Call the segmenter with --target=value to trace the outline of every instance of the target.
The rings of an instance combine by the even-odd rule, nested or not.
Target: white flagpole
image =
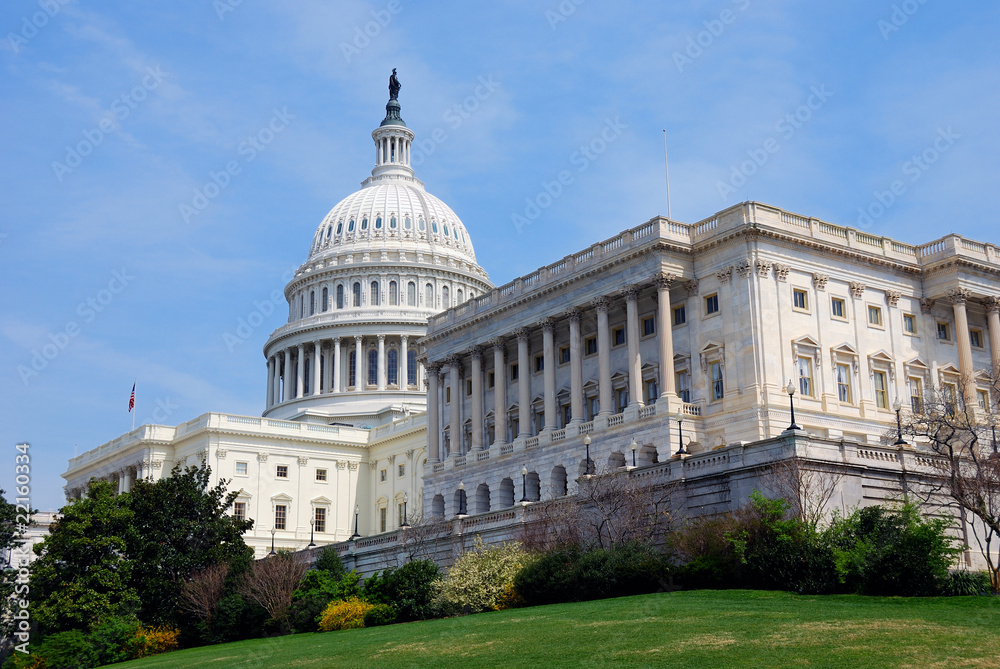
[[[668,219],[672,219],[671,210],[671,203],[669,183],[669,165],[667,153],[667,142],[666,129],[663,130],[664,144],[665,166],[666,186],[666,190],[668,210]]]

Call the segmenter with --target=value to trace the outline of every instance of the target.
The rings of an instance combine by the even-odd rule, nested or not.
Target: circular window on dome
[[[375,228],[377,229],[381,229],[382,227],[382,217],[378,216],[375,221]]]
[[[366,217],[362,219],[361,226],[360,230],[367,230],[368,228],[368,221],[367,217]]]
[[[446,224],[443,225],[444,235],[447,236],[445,237],[450,236],[449,226]]]
[[[337,226],[336,234],[339,236],[342,232],[343,228],[343,223],[344,222],[340,221]]]
[[[419,231],[423,232],[426,231],[426,225],[425,220],[421,218],[418,222]]]
[[[391,216],[389,224],[390,229],[396,230],[397,226],[397,220],[395,216]]]
[[[438,225],[436,221],[432,220],[432,229],[433,233],[437,234],[438,232]]]
[[[404,229],[408,230],[412,229],[412,221],[410,217],[406,217],[404,220]]]
[[[348,227],[348,232],[353,232],[355,228],[355,221],[354,219],[350,219]]]

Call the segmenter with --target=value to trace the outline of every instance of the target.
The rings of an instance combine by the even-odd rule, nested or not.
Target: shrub
[[[232,592],[222,598],[212,618],[212,624],[211,631],[206,630],[204,638],[208,643],[222,643],[258,637],[262,635],[265,624],[269,617],[266,611],[258,604],[246,600],[237,592]]]
[[[126,661],[135,657],[135,637],[139,627],[139,621],[132,619],[125,619],[113,618],[104,621],[94,628],[90,635],[90,640],[96,652],[99,665],[103,665]]]
[[[433,584],[441,578],[439,567],[431,560],[413,560],[396,569],[389,568],[366,579],[364,586],[364,596],[369,602],[393,605],[401,622],[426,619],[431,617],[435,614],[433,599],[435,592]]]
[[[501,546],[486,548],[477,536],[474,549],[460,556],[443,580],[435,582],[435,604],[443,615],[466,614],[499,609],[504,595],[519,570],[534,559],[517,542],[507,543]]]
[[[347,572],[334,545],[328,545],[323,548],[312,566],[313,570],[324,572],[328,572],[336,580],[340,580]]]
[[[364,615],[374,605],[354,597],[346,600],[336,600],[331,602],[323,612],[319,622],[319,631],[334,631],[346,629],[360,628],[364,627]]]
[[[136,631],[134,637],[134,645],[135,649],[132,658],[140,658],[175,650],[178,646],[180,630],[171,626],[163,625],[164,626],[150,627],[140,626]]]
[[[315,569],[307,572],[292,595],[292,602],[288,611],[288,620],[294,632],[314,632],[318,630],[318,619],[331,601],[361,597],[360,576],[355,572],[340,572],[340,580],[332,571]]]
[[[45,637],[34,652],[40,657],[44,659],[44,666],[50,669],[87,669],[98,666],[98,658],[97,653],[88,637],[83,631],[73,630],[49,635]]]
[[[983,571],[975,571],[960,570],[950,572],[949,576],[943,587],[943,594],[949,596],[965,596],[988,595],[992,593],[991,581],[988,573]]]
[[[397,621],[397,613],[393,606],[386,604],[374,604],[363,614],[363,627],[373,627],[392,624]]]

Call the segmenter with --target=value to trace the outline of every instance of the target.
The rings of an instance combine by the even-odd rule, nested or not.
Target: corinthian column
[[[292,396],[292,384],[290,378],[291,374],[290,367],[290,350],[286,348],[282,352],[283,361],[282,370],[282,393],[283,401],[287,402]]]
[[[339,337],[334,339],[333,348],[333,385],[332,383],[333,392],[341,392],[342,372],[341,349],[341,341]]]
[[[461,423],[461,403],[462,397],[460,383],[460,356],[454,355],[449,358],[449,380],[451,391],[451,398],[449,420],[449,432],[452,446],[451,450],[456,456],[464,454],[463,445],[463,427]]]
[[[672,308],[670,296],[670,287],[675,278],[672,274],[661,273],[655,278],[658,294],[658,310],[657,335],[659,347],[659,362],[661,397],[672,396],[676,394],[672,336]]]
[[[320,394],[321,370],[320,358],[321,354],[320,345],[320,341],[316,341],[314,344],[314,348],[311,369],[311,394],[315,396]]]
[[[471,429],[471,450],[476,451],[483,450],[483,408],[482,385],[482,349],[477,346],[471,350],[471,381],[472,385],[471,418],[472,422]]]
[[[622,293],[626,300],[627,326],[626,330],[629,380],[629,406],[643,406],[642,395],[642,381],[641,360],[639,346],[640,339],[637,302],[639,291],[638,286],[633,285],[625,288]]]
[[[440,438],[441,432],[439,422],[439,400],[438,377],[439,366],[431,362],[426,369],[429,369],[427,398],[428,408],[428,430],[427,435],[429,460],[433,463],[440,462]]]
[[[554,335],[555,319],[547,318],[542,322],[543,338],[543,377],[544,399],[544,423],[543,430],[548,431],[555,430],[558,424],[556,420],[556,401],[555,378],[556,366],[554,346]]]
[[[297,363],[296,367],[297,371],[296,376],[296,391],[295,398],[301,398],[304,394],[304,358],[305,360],[304,345],[297,345]]]
[[[599,373],[599,415],[606,416],[614,413],[612,399],[610,356],[610,336],[608,316],[608,311],[610,307],[610,301],[605,297],[600,297],[592,301],[597,313],[598,328],[597,337],[598,341]]]
[[[386,362],[385,339],[385,335],[380,333],[377,337],[378,341],[377,384],[377,389],[383,392],[386,388]]]
[[[408,361],[408,335],[401,335],[400,340],[400,352],[398,364],[399,371],[398,372],[397,385],[402,390],[408,390],[408,374],[409,370]]]
[[[355,339],[355,388],[355,392],[363,392],[366,385],[363,372],[363,359],[362,336],[356,334]]]
[[[275,363],[274,358],[269,357],[267,361],[266,402],[264,407],[269,408],[273,405],[273,387],[274,369]]]
[[[1000,297],[992,296],[984,299],[983,302],[987,312],[992,366],[992,376],[995,383],[1000,380]]]
[[[582,358],[581,313],[579,309],[572,309],[565,315],[569,318],[570,341],[571,403],[571,424],[576,424],[584,421],[584,411],[582,381]]]
[[[518,435],[530,435],[530,404],[531,400],[530,389],[530,383],[531,373],[529,365],[529,356],[528,345],[529,331],[525,328],[520,328],[515,331],[518,343]]]
[[[494,444],[500,444],[506,443],[507,425],[506,398],[505,343],[503,339],[498,337],[491,340],[494,354],[494,412],[495,416],[494,427]]]
[[[959,364],[961,375],[962,392],[966,407],[973,407],[977,406],[975,377],[973,367],[970,337],[966,308],[966,304],[971,293],[968,289],[958,288],[948,291],[948,296],[952,301],[955,318],[956,330],[956,336],[959,354]]]

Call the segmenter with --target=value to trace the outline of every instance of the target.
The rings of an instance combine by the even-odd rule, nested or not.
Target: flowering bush
[[[478,536],[473,550],[460,556],[443,580],[435,583],[435,604],[444,615],[466,614],[500,609],[510,604],[510,590],[516,573],[532,559],[519,542],[506,543],[501,546],[486,548]]]
[[[170,626],[165,625],[156,627],[150,627],[140,626],[135,633],[133,658],[139,658],[175,650],[178,646],[180,630]]]
[[[358,598],[350,598],[346,600],[335,600],[329,604],[320,617],[319,626],[320,631],[334,631],[346,629],[360,628],[364,627],[364,621],[365,613],[374,606]]]

